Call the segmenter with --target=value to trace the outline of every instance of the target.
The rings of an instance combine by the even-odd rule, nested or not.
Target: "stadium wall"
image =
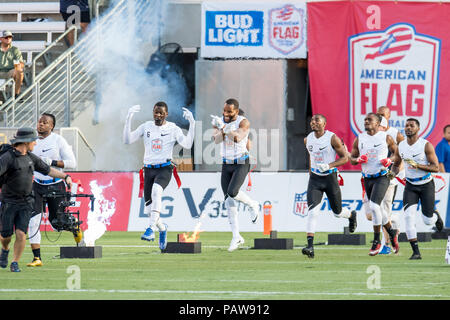
[[[139,196],[139,174],[134,172],[74,172],[72,175],[75,181],[72,192],[91,193],[96,197],[93,211],[90,211],[89,198],[76,198],[76,206],[71,209],[80,211],[83,231],[100,222],[109,231],[143,231],[148,225],[149,218],[143,211],[143,200]],[[179,190],[173,178],[163,194],[163,209],[160,215],[171,231],[192,231],[200,223],[200,231],[230,231],[228,219],[220,184],[220,172],[180,172],[182,185]],[[273,230],[284,232],[305,232],[307,210],[306,197],[308,172],[276,172],[269,173],[257,172],[251,174],[252,189],[247,192],[262,205],[271,203],[272,207]],[[372,232],[372,224],[366,219],[362,205],[361,174],[354,172],[341,172],[344,182],[342,189],[343,206],[358,212],[358,232]],[[347,219],[338,219],[334,217],[324,196],[317,225],[317,232],[342,232],[344,227],[348,225]],[[449,228],[450,224],[448,212],[450,174],[439,174],[445,180],[435,179],[437,190],[443,187],[436,195],[436,207]],[[248,208],[239,203],[239,221],[241,231],[263,232],[263,217],[255,224],[251,223]],[[402,214],[402,202],[403,186],[399,184],[393,207],[393,214]],[[416,218],[418,232],[431,231],[431,226],[424,225],[419,211]],[[49,229],[48,222],[44,217],[42,229]],[[401,218],[401,231],[404,232],[404,222]],[[245,190],[248,184],[248,177],[242,189]]]

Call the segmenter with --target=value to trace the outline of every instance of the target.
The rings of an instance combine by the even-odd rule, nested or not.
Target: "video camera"
[[[91,201],[91,211],[95,210],[94,209],[94,205],[95,197],[91,194],[73,194],[70,192],[57,192],[53,191],[43,195],[43,198],[65,198],[60,204],[57,211],[56,216],[51,222],[51,224],[58,232],[63,231],[71,231],[75,237],[79,231],[80,233],[80,226],[82,223],[79,218],[79,211],[71,212],[68,208],[75,205],[75,201],[71,201],[71,198],[84,197],[89,197]]]

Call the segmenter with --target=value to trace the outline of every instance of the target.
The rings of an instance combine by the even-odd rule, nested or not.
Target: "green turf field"
[[[42,255],[44,266],[37,268],[25,267],[32,257],[28,244],[19,264],[23,272],[13,274],[8,268],[0,270],[0,300],[19,299],[117,299],[192,300],[227,299],[265,300],[280,299],[291,300],[312,299],[450,299],[450,265],[446,264],[444,259],[446,240],[437,240],[420,244],[423,261],[408,261],[411,249],[408,243],[400,242],[400,253],[396,255],[368,257],[372,234],[366,234],[367,245],[363,246],[316,246],[316,258],[309,259],[301,254],[301,248],[306,244],[305,233],[278,233],[278,238],[294,238],[294,250],[253,250],[253,239],[264,237],[261,233],[242,233],[246,241],[243,248],[231,253],[227,251],[231,233],[201,233],[202,252],[198,254],[161,254],[155,243],[140,241],[140,232],[108,232],[95,244],[103,246],[103,257],[96,259],[59,259],[59,245],[75,245],[69,233],[65,232],[57,242],[51,242],[42,234]],[[326,233],[317,233],[315,242],[327,241]],[[69,270],[79,270],[80,288],[76,289],[75,274]],[[169,241],[176,241],[176,233],[169,233]],[[47,233],[51,240],[56,239],[57,233]]]

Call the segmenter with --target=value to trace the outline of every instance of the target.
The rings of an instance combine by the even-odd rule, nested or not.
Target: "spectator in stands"
[[[442,140],[438,143],[435,150],[439,161],[439,171],[442,172],[450,172],[450,124],[449,124],[444,127],[444,136]]]
[[[66,22],[66,29],[73,25],[77,25],[77,28],[81,28],[82,33],[86,32],[88,26],[90,22],[90,12],[88,0],[60,0],[60,12],[64,21]],[[74,32],[71,32],[66,36],[70,46],[74,45]]]
[[[21,87],[23,80],[24,75],[23,72],[24,64],[22,55],[19,49],[12,45],[13,34],[9,31],[4,31],[0,33],[0,39],[1,43],[0,48],[0,79],[6,79],[13,78],[15,82],[15,96],[17,97],[20,93]]]

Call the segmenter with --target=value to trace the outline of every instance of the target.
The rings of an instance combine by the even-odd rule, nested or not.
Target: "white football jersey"
[[[405,139],[399,145],[399,154],[402,159],[411,159],[420,164],[424,165],[428,165],[429,163],[426,156],[425,150],[425,146],[428,141],[420,137],[413,145],[409,145]],[[405,168],[405,177],[408,179],[414,179],[421,178],[427,175],[429,172],[410,166],[407,162],[404,162]],[[417,185],[428,183],[432,178],[431,174],[427,179],[413,182],[409,181],[411,183]]]
[[[396,144],[397,144],[397,141],[398,129],[397,129],[393,127],[390,127],[385,131],[387,135],[391,136]]]
[[[241,157],[248,153],[247,146],[248,137],[249,131],[246,135],[241,141],[237,142],[232,141],[226,134],[222,142],[221,153],[221,157],[229,160],[233,160]],[[239,129],[240,122],[246,118],[242,116],[238,116],[236,120],[229,123],[224,123],[228,126],[231,126],[231,131],[235,131]]]
[[[37,139],[36,144],[33,150],[34,154],[40,157],[46,157],[52,160],[63,161],[65,169],[72,169],[76,167],[76,160],[75,156],[71,147],[63,137],[57,134],[52,132],[50,135],[43,139]],[[34,174],[34,178],[45,181],[53,180],[53,177],[47,176],[35,171]],[[55,169],[62,170],[62,169],[54,167]]]
[[[379,131],[372,136],[367,134],[366,132],[359,134],[358,139],[358,146],[360,155],[367,155],[368,159],[368,163],[362,163],[361,165],[363,174],[375,175],[386,168],[379,161],[388,157],[388,146],[386,140],[387,135],[386,132]]]
[[[311,132],[306,139],[306,146],[310,156],[311,169],[318,169],[317,164],[328,164],[335,161],[336,157],[336,153],[331,143],[331,138],[333,137],[334,133],[330,131],[326,130],[324,134],[320,138],[316,138],[315,133]],[[312,171],[316,174],[321,175],[326,175],[329,173],[320,173],[316,171]]]
[[[172,159],[173,148],[176,142],[179,142],[184,136],[182,130],[175,123],[166,121],[165,125],[159,126],[155,125],[153,121],[147,121],[139,126],[136,131],[143,139],[145,149],[144,160],[143,159],[144,165],[148,164],[152,165],[164,163]]]

